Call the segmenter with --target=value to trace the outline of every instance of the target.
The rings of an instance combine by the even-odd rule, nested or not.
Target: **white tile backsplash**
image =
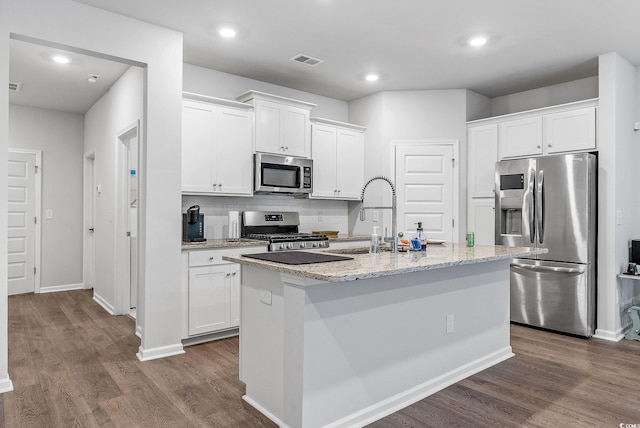
[[[344,234],[349,233],[348,226],[348,202],[344,201],[321,200],[300,198],[282,195],[260,195],[252,197],[190,196],[182,196],[182,210],[183,214],[192,205],[199,205],[205,221],[205,238],[210,239],[223,239],[228,237],[228,211],[267,211],[271,210],[284,211],[296,211],[300,213],[300,224],[299,231],[304,232],[310,232],[314,230],[336,230]]]

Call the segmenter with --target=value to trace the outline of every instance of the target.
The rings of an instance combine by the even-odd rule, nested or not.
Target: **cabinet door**
[[[494,245],[495,241],[495,198],[472,198],[469,205],[468,226],[467,231],[475,233],[475,243],[483,245]]]
[[[229,303],[230,313],[230,327],[235,327],[239,326],[240,322],[240,286],[241,282],[240,271],[240,265],[234,264],[229,266],[230,280],[230,299]]]
[[[542,154],[542,117],[532,117],[530,118],[506,121],[499,124],[499,139],[500,145],[499,150],[500,158],[521,157]]]
[[[281,121],[283,139],[282,144],[284,148],[283,153],[287,155],[309,158],[310,156],[311,127],[309,119],[309,110],[295,107],[283,106],[283,113]]]
[[[318,124],[313,124],[312,151],[313,167],[312,188],[313,192],[311,196],[315,198],[332,198],[336,197],[336,141],[337,131],[335,127]]]
[[[230,308],[229,269],[228,265],[215,265],[217,266],[195,267],[189,269],[189,314],[188,331],[189,335],[203,334],[230,327]]]
[[[583,151],[594,150],[596,146],[595,107],[585,108],[545,115],[543,118],[545,149],[547,153],[554,153],[576,151]]]
[[[281,126],[284,105],[268,101],[256,100],[254,104],[255,110],[255,151],[279,154],[283,154],[283,138]]]
[[[218,120],[218,128],[215,158],[215,176],[217,186],[213,187],[220,194],[247,195],[252,195],[253,171],[252,147],[253,129],[253,116],[251,112],[227,108],[221,108]]]
[[[469,193],[470,197],[491,197],[494,195],[495,179],[495,165],[498,159],[498,128],[497,124],[491,124],[487,125],[470,127],[468,132],[469,140],[468,173]]]
[[[204,193],[213,191],[213,146],[215,142],[216,114],[216,107],[203,103],[193,102],[184,100],[183,104],[182,147],[182,191]]]
[[[339,199],[350,199],[355,200],[360,199],[364,178],[364,136],[362,132],[352,131],[338,128],[337,132],[336,151],[336,187]]]

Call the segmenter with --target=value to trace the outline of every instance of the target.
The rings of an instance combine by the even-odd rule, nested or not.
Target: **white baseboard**
[[[93,300],[97,303],[111,315],[115,315],[115,310],[114,306],[110,304],[104,299],[100,296],[94,291],[93,296]]]
[[[442,375],[411,388],[326,425],[324,428],[363,427],[432,395],[445,388],[460,381],[508,359],[515,355],[511,347],[507,346],[484,357],[478,359]],[[288,427],[285,423],[246,394],[242,398],[272,421],[282,427]]]
[[[596,329],[595,333],[593,338],[605,340],[618,342],[624,338],[624,334],[622,329],[620,329],[616,332],[607,330],[600,329]]]
[[[185,353],[182,343],[171,345],[148,349],[144,349],[141,345],[139,348],[139,351],[136,355],[140,361],[147,361],[177,355],[183,354]]]
[[[3,379],[0,379],[0,393],[4,393],[8,392],[13,391],[13,384],[9,377],[8,373]]]
[[[65,291],[84,289],[84,284],[82,283],[78,283],[80,284],[68,284],[55,286],[41,287],[40,286],[39,293],[45,293]]]
[[[141,339],[142,337],[142,329],[141,325],[137,324],[136,327],[135,331],[135,335]]]

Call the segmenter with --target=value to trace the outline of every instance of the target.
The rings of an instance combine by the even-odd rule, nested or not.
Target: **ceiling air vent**
[[[9,91],[20,91],[22,86],[22,83],[13,82],[9,82]]]
[[[309,66],[316,66],[325,61],[307,55],[299,54],[290,59],[292,61],[308,65]]]

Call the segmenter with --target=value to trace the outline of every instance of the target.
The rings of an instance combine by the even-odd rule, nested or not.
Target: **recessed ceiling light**
[[[52,57],[52,60],[57,63],[62,64],[68,64],[70,61],[70,59],[66,57],[59,55],[57,55]]]
[[[373,82],[378,80],[380,76],[378,74],[372,73],[368,73],[370,74],[365,75],[365,80],[370,81],[368,82]]]
[[[96,74],[89,74],[87,80],[91,83],[96,83],[102,77]]]
[[[224,28],[219,29],[218,33],[223,37],[226,38],[231,38],[235,37],[237,33],[236,32],[233,28],[228,27],[224,27]]]
[[[484,46],[488,41],[488,39],[484,36],[475,36],[468,39],[467,42],[470,46],[477,47]]]

